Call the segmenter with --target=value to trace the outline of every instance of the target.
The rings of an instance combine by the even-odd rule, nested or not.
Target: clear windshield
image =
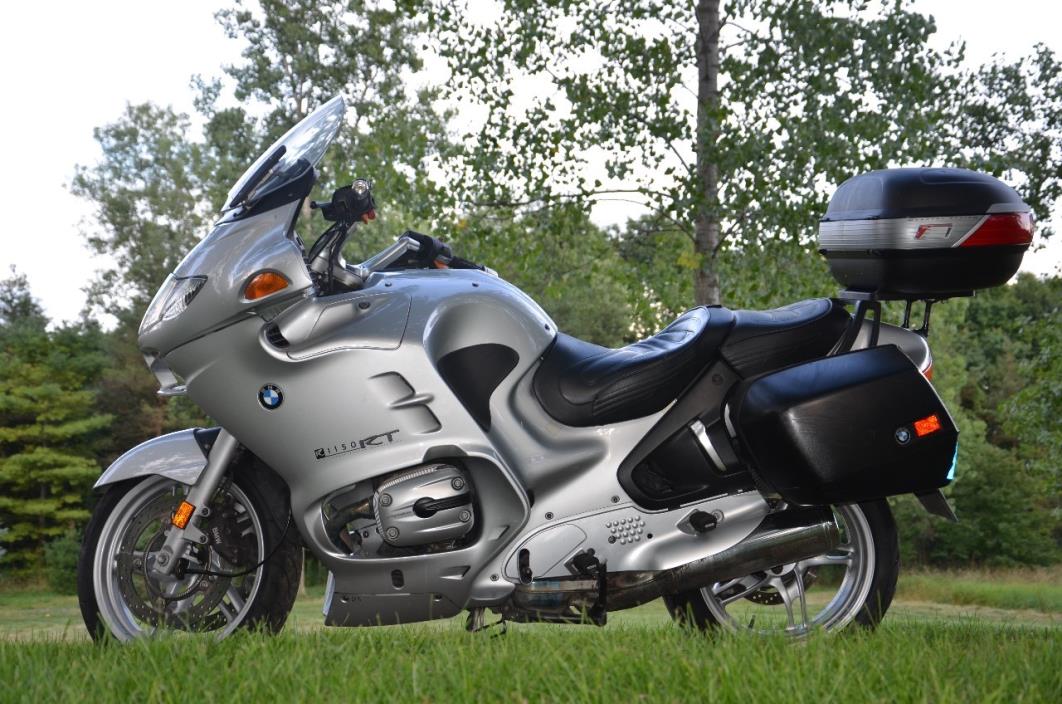
[[[341,96],[336,96],[309,115],[287,132],[259,157],[240,178],[228,193],[225,210],[257,200],[275,191],[304,173],[306,169],[316,166],[335,137],[344,120],[345,104]]]

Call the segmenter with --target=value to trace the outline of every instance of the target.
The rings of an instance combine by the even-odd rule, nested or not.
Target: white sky
[[[0,186],[6,219],[0,237],[0,278],[14,265],[28,276],[34,292],[54,320],[73,320],[84,305],[83,289],[101,263],[93,261],[83,244],[78,224],[91,210],[68,191],[75,164],[92,164],[100,155],[91,130],[117,118],[127,102],[155,101],[190,113],[193,95],[189,82],[192,74],[218,75],[223,64],[238,61],[240,45],[225,37],[212,14],[226,4],[220,0],[98,0],[90,3],[59,0],[50,3],[4,2],[0,11],[0,84],[4,98],[0,111]],[[1051,0],[1011,0],[1003,5],[989,0],[918,0],[918,8],[937,17],[941,44],[964,38],[970,63],[983,63],[996,51],[1015,57],[1026,53],[1035,42],[1043,42],[1062,54],[1062,4]],[[1062,264],[1062,242],[1057,239],[1045,250],[1027,256],[1025,268],[1038,273],[1056,272]]]

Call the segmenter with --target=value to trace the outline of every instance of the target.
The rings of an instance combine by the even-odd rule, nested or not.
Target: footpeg
[[[688,517],[689,525],[698,533],[705,533],[714,529],[718,524],[718,520],[713,514],[702,511],[696,511]]]
[[[600,570],[601,562],[595,555],[592,548],[577,554],[571,559],[569,564],[571,569],[577,574],[592,577],[597,576]]]
[[[569,567],[578,574],[585,577],[596,577],[596,589],[597,595],[593,604],[585,613],[585,618],[591,623],[598,626],[604,626],[607,622],[607,564],[599,559],[592,548],[575,555],[569,562]]]

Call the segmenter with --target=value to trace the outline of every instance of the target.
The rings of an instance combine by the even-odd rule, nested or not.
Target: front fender
[[[127,451],[108,467],[94,485],[94,490],[125,480],[149,476],[163,476],[188,485],[194,484],[205,467],[210,449],[220,432],[220,428],[195,428],[182,430],[148,440]]]

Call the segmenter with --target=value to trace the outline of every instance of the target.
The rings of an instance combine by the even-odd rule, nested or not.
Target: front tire
[[[740,578],[665,597],[665,602],[674,619],[682,625],[705,630],[718,629],[803,636],[814,630],[836,631],[853,624],[867,628],[875,628],[885,615],[894,597],[899,569],[899,547],[895,522],[887,502],[881,500],[832,507],[841,532],[841,545],[833,551],[805,561],[776,567]],[[826,585],[823,589],[809,590],[815,582]]]
[[[199,527],[210,536],[207,545],[193,547],[174,578],[162,583],[146,568],[169,528],[169,516],[188,491],[187,486],[157,475],[110,486],[99,501],[87,526],[78,564],[78,597],[83,619],[93,639],[100,640],[109,634],[123,642],[169,630],[215,632],[221,639],[240,629],[260,629],[274,634],[282,628],[297,594],[301,572],[301,540],[290,521],[286,488],[269,470],[257,465],[236,469],[231,482],[222,484],[211,503],[212,514]]]

